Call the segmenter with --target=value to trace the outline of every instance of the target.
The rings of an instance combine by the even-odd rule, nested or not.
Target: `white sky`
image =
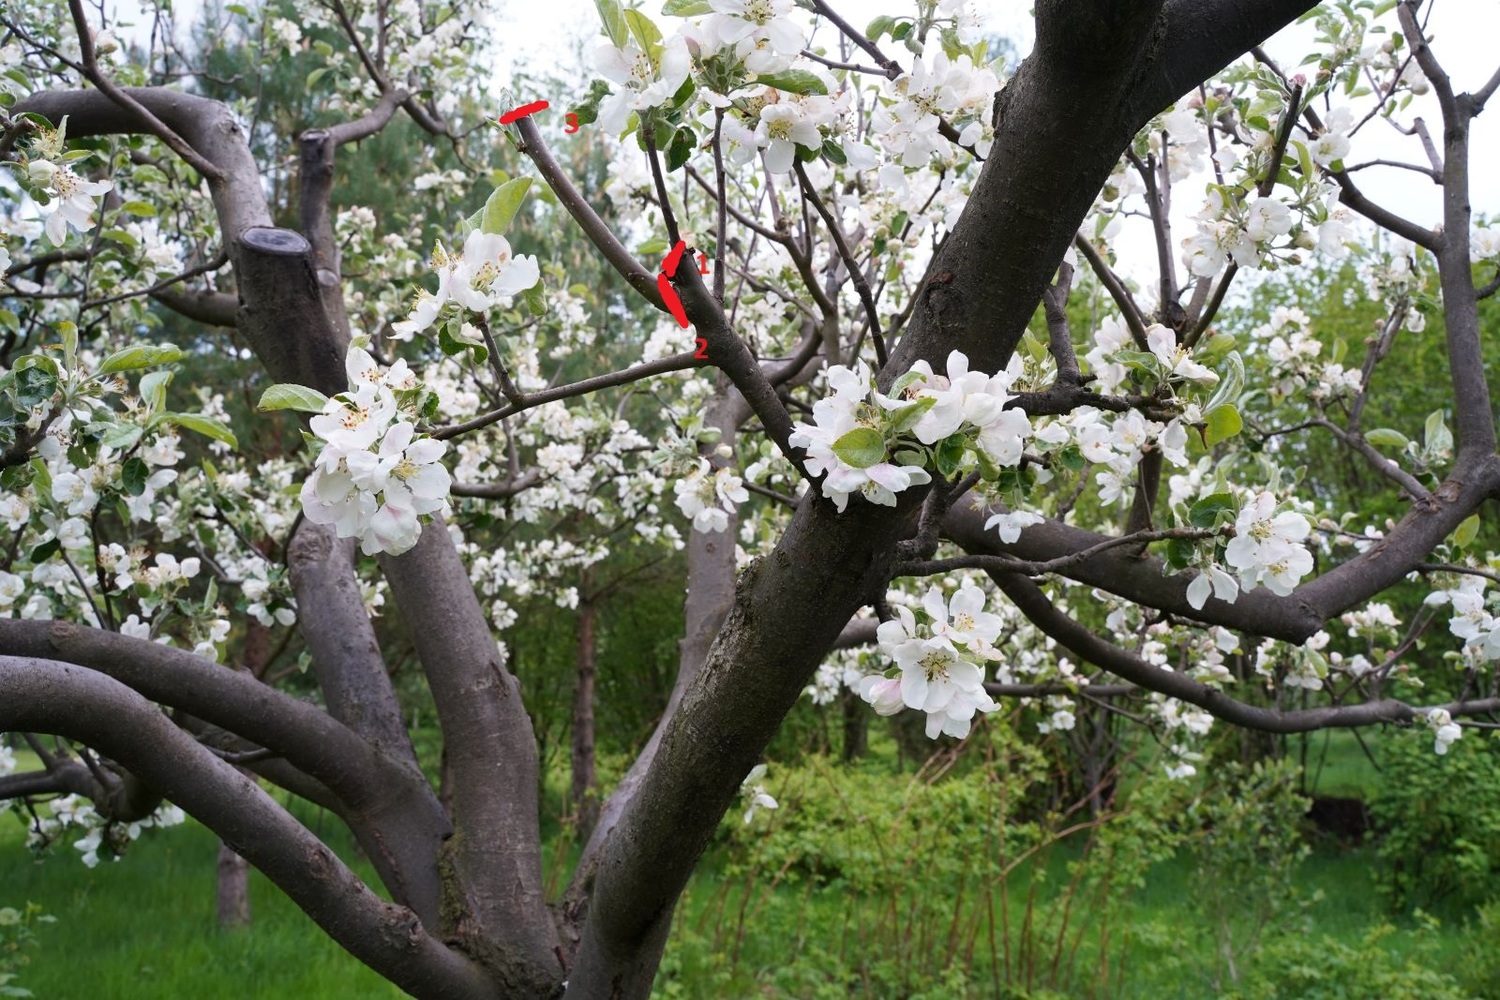
[[[574,51],[591,51],[601,37],[594,0],[547,0],[541,3],[500,0],[491,16],[499,58],[497,82],[504,83],[518,67],[555,68],[572,63]],[[1500,36],[1500,4],[1492,0],[1433,0],[1429,29],[1433,48],[1459,91],[1477,90],[1500,65],[1495,39]],[[1369,198],[1421,224],[1432,226],[1440,219],[1440,190],[1422,175],[1394,168],[1374,167],[1357,172],[1356,180]],[[1417,138],[1401,135],[1386,122],[1373,120],[1355,138],[1347,164],[1378,158],[1427,164]],[[986,31],[1010,38],[1023,55],[1030,50],[1034,37],[1030,0],[995,0],[980,4]],[[1495,97],[1490,111],[1473,122],[1471,164],[1500,164],[1500,96]],[[1120,255],[1125,273],[1150,286],[1155,265],[1148,234],[1143,230],[1123,235]],[[1312,26],[1292,26],[1268,42],[1265,48],[1290,73],[1311,46]],[[1500,217],[1500,172],[1494,166],[1471,169],[1471,201],[1476,212]],[[830,0],[844,19],[861,28],[879,13],[898,11],[904,6],[895,0]],[[1404,123],[1421,114],[1436,142],[1441,142],[1441,119],[1432,95],[1415,102],[1400,118]],[[1174,214],[1191,215],[1201,204],[1199,183],[1190,181],[1174,190]],[[110,5],[141,26],[147,24],[134,0],[116,0]],[[175,7],[179,25],[188,24],[201,0],[177,0]],[[883,48],[898,61],[909,62],[909,53],[886,39]],[[1184,218],[1174,223],[1179,238],[1193,230]],[[644,0],[643,8],[654,15],[659,12],[661,0]],[[595,75],[590,65],[577,70],[584,81]],[[550,95],[524,95],[524,99],[544,99]],[[832,36],[819,35],[829,45]]]

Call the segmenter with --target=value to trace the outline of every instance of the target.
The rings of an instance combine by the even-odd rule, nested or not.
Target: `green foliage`
[[[30,962],[30,956],[24,953],[38,943],[35,928],[38,924],[55,922],[55,918],[44,914],[40,905],[28,902],[19,910],[12,907],[0,907],[0,997],[31,997],[33,993],[19,984],[19,970]]]
[[[1500,745],[1471,731],[1452,745],[1444,756],[1434,753],[1431,732],[1425,725],[1408,734],[1393,734],[1379,743],[1383,783],[1370,808],[1375,826],[1382,831],[1379,852],[1382,863],[1376,883],[1395,909],[1430,905],[1443,899],[1470,905],[1498,893],[1500,869]]]
[[[1257,965],[1241,990],[1225,993],[1227,1000],[1356,1000],[1363,997],[1385,1000],[1473,1000],[1473,996],[1451,975],[1432,967],[1440,963],[1433,938],[1437,923],[1430,920],[1405,936],[1410,949],[1404,956],[1387,941],[1397,930],[1390,924],[1378,924],[1352,943],[1324,935],[1317,937],[1295,933],[1282,935],[1265,947]]]

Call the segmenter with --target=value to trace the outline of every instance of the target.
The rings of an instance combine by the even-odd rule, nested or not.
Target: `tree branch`
[[[0,728],[54,733],[92,746],[142,778],[215,832],[229,846],[264,873],[336,941],[359,960],[417,997],[493,997],[495,986],[479,967],[428,934],[411,911],[379,899],[326,847],[250,780],[176,728],[156,707],[117,681],[82,667],[29,657],[0,656]]]

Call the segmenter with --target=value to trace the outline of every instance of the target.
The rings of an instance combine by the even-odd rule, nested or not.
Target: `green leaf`
[[[106,357],[99,367],[98,374],[109,374],[114,372],[146,368],[179,361],[184,357],[184,353],[174,345],[168,344],[153,345],[139,344],[119,350]]]
[[[893,41],[900,41],[910,36],[915,26],[912,21],[902,21],[894,26],[890,33],[891,37]]]
[[[122,469],[122,480],[124,491],[131,496],[142,496],[151,471],[140,457],[131,457],[124,462]]]
[[[1228,403],[1219,406],[1206,416],[1205,444],[1212,446],[1237,435],[1243,427],[1243,421],[1235,406]]]
[[[486,234],[503,235],[512,223],[532,183],[531,177],[518,177],[505,182],[497,187],[489,197],[483,209],[480,230]]]
[[[1198,528],[1208,529],[1217,528],[1220,514],[1226,511],[1235,511],[1235,504],[1233,496],[1225,491],[1209,495],[1195,502],[1189,510],[1188,520],[1191,525]]]
[[[1167,563],[1171,568],[1180,570],[1190,565],[1194,557],[1196,550],[1194,543],[1187,539],[1173,538],[1168,540],[1165,549],[1165,558]]]
[[[139,393],[141,398],[147,405],[149,411],[154,412],[164,407],[167,387],[173,378],[174,374],[171,370],[148,372],[140,378]]]
[[[595,0],[595,4],[603,24],[605,34],[617,48],[624,49],[629,42],[629,31],[627,27],[619,0]]]
[[[669,245],[665,239],[657,237],[646,241],[637,246],[636,252],[638,256],[653,256],[664,253],[669,249]]]
[[[70,370],[75,365],[78,340],[76,324],[71,321],[64,320],[57,324],[58,330],[64,350],[65,363]]]
[[[1460,548],[1467,548],[1474,540],[1477,535],[1481,523],[1479,514],[1475,513],[1463,520],[1453,533],[1451,537],[1454,544]]]
[[[61,549],[61,544],[59,538],[54,538],[37,546],[31,551],[31,563],[38,564],[44,562]]]
[[[668,172],[674,172],[683,166],[691,156],[697,145],[697,138],[691,128],[684,126],[677,129],[672,138],[667,150],[667,162]]]
[[[164,420],[235,448],[238,446],[237,438],[229,427],[220,420],[200,414],[171,413],[162,415]]]
[[[869,40],[877,42],[886,33],[891,31],[896,23],[895,18],[887,15],[881,15],[873,19],[866,28],[865,34]]]
[[[262,412],[288,409],[311,413],[322,413],[329,399],[316,390],[301,385],[280,383],[270,386],[263,393],[257,405],[257,409]]]
[[[965,454],[968,449],[966,440],[963,435],[956,434],[948,437],[939,442],[934,449],[934,457],[938,471],[943,477],[951,477],[959,471]]]
[[[121,211],[132,215],[146,217],[155,217],[157,214],[155,207],[143,201],[128,201],[121,205]]]
[[[1230,352],[1219,370],[1220,380],[1208,403],[1203,407],[1206,416],[1219,407],[1238,403],[1243,392],[1245,377],[1243,360],[1238,352]]]
[[[310,72],[306,78],[305,83],[305,89],[310,90],[330,71],[331,67],[323,66],[315,69]]]
[[[823,140],[821,152],[823,156],[836,165],[845,165],[847,162],[847,157],[841,146],[831,138]]]
[[[712,13],[712,7],[704,0],[667,0],[662,9],[663,15],[682,17],[693,17]]]
[[[658,64],[662,47],[661,42],[662,36],[660,31],[648,17],[637,9],[625,9],[623,15],[630,32],[635,36],[641,48],[650,58],[653,64]]]
[[[1365,438],[1372,445],[1388,447],[1405,448],[1410,441],[1407,437],[1394,429],[1386,428],[1377,428],[1366,433]]]
[[[927,396],[914,402],[889,411],[889,419],[894,430],[898,433],[908,431],[919,421],[921,417],[937,403],[937,398],[933,396]]]
[[[1424,440],[1429,456],[1434,456],[1439,453],[1451,450],[1454,438],[1444,422],[1444,410],[1437,410],[1430,414],[1426,419],[1424,427]]]
[[[855,468],[867,468],[877,464],[884,460],[886,453],[884,440],[881,434],[872,428],[860,426],[850,431],[833,443],[832,450],[845,463]]]
[[[142,427],[137,424],[122,424],[115,425],[101,437],[100,442],[102,446],[121,451],[130,449],[142,436],[144,432]]]
[[[792,93],[826,95],[827,89],[823,81],[813,73],[803,70],[787,70],[779,73],[769,74],[758,74],[756,80],[757,84],[773,87],[778,90]]]

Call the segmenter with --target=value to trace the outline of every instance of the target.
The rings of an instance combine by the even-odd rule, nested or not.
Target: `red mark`
[[[498,120],[500,125],[507,125],[532,114],[546,109],[550,106],[547,101],[542,100],[523,105],[501,115]]]
[[[697,338],[696,342],[698,346],[698,352],[694,354],[694,359],[708,359],[707,350],[707,341],[703,338]]]
[[[564,131],[570,134],[578,132],[579,128],[578,117],[576,113],[567,113],[565,116],[566,126]]]
[[[664,301],[668,308],[679,323],[681,327],[686,328],[690,325],[683,305],[679,297],[671,285],[667,274],[658,274],[658,289]]]
[[[662,270],[668,278],[674,277],[682,256],[685,251],[685,241],[679,240],[664,260],[662,266]]]
[[[701,253],[698,255],[699,261],[699,273],[702,275],[707,275],[711,273],[707,265],[707,258],[706,253]]]

